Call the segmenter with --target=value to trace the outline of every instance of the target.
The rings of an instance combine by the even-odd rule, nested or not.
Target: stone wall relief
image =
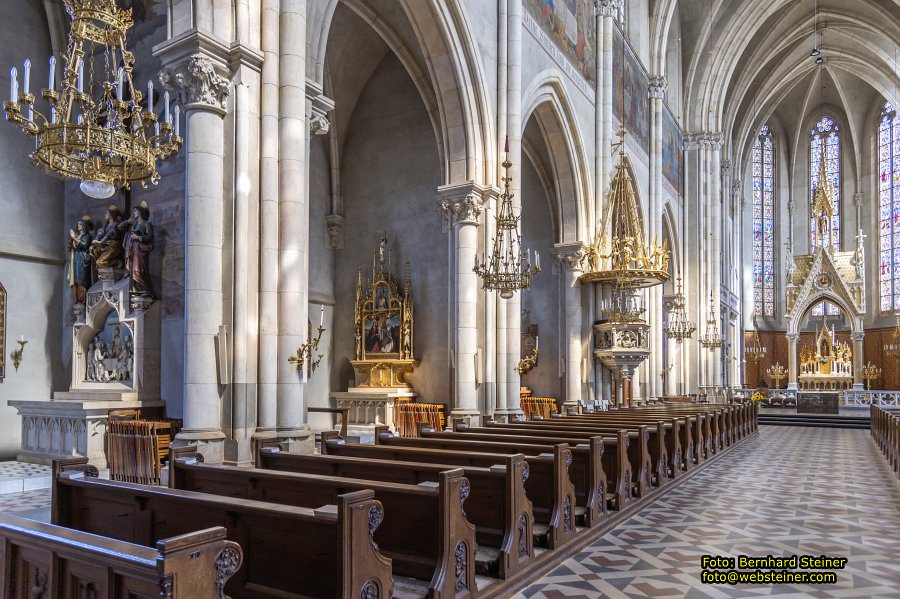
[[[93,337],[88,344],[85,356],[85,362],[86,368],[83,381],[97,383],[122,382],[130,382],[132,378],[134,358],[134,341],[132,327],[127,323],[120,322],[116,311],[109,313],[104,328]]]

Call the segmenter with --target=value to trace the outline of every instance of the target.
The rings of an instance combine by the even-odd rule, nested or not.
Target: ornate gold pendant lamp
[[[134,55],[126,49],[126,33],[134,24],[131,10],[119,10],[115,0],[62,0],[72,20],[62,80],[56,85],[56,56],[50,56],[48,86],[40,93],[47,103],[46,113],[35,109],[35,97],[31,92],[31,61],[24,60],[23,85],[20,92],[17,67],[10,69],[10,99],[4,103],[7,119],[35,139],[35,149],[31,155],[34,163],[64,178],[78,179],[83,193],[95,198],[109,198],[120,188],[128,189],[132,183],[156,184],[160,179],[156,163],[177,152],[183,141],[180,135],[180,109],[177,105],[171,112],[168,92],[164,97],[164,112],[161,119],[153,111],[153,81],[148,81],[146,97],[133,86]]]
[[[761,345],[761,343],[756,325],[755,318],[754,320],[753,338],[751,342],[745,349],[745,354],[748,360],[753,360],[758,367],[760,361],[764,359],[767,353],[767,347]]]
[[[507,156],[503,163],[506,175],[502,178],[504,189],[500,197],[500,206],[496,222],[496,231],[490,255],[485,254],[480,262],[476,259],[474,271],[482,280],[482,288],[499,292],[501,298],[510,299],[517,291],[530,288],[532,277],[541,271],[539,254],[535,253],[535,263],[531,263],[530,252],[522,253],[519,226],[520,215],[516,215],[512,203],[513,195],[510,191],[511,176],[508,171],[512,165],[508,157],[508,141],[505,149]]]
[[[712,291],[710,293],[710,309],[706,325],[706,330],[699,340],[700,344],[710,350],[713,350],[722,347],[723,343],[722,337],[719,331],[718,322],[718,318],[716,317],[715,302]]]
[[[688,317],[686,311],[686,301],[683,292],[681,277],[677,277],[677,293],[673,300],[673,307],[665,324],[664,331],[667,337],[675,340],[679,343],[686,339],[691,338],[696,329],[696,325]]]
[[[900,358],[900,312],[895,314],[896,324],[894,329],[887,343],[884,343],[883,348],[885,355],[894,359]]]

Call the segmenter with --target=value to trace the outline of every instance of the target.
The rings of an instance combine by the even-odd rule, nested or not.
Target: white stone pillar
[[[306,0],[280,0],[279,85],[279,196],[278,209],[279,229],[278,274],[277,423],[278,436],[289,439],[310,437],[304,425],[303,375],[288,359],[308,337],[308,251],[309,209],[307,193],[307,155],[309,130],[307,121],[306,74]]]
[[[442,186],[438,190],[441,209],[454,235],[455,259],[451,261],[455,266],[455,365],[454,398],[451,415],[477,423],[480,415],[478,403],[475,362],[478,342],[477,311],[479,280],[473,269],[478,249],[478,231],[484,196],[489,190],[472,183]]]
[[[523,0],[508,0],[508,44],[507,111],[507,132],[509,140],[509,158],[512,164],[509,175],[513,178],[509,189],[513,195],[512,201],[513,209],[517,214],[521,214],[521,183],[522,137],[524,124],[522,120],[522,72]],[[498,380],[506,377],[504,406],[496,411],[502,415],[517,415],[521,413],[520,404],[520,376],[514,369],[521,357],[521,295],[517,292],[509,300],[499,299],[499,304],[505,304],[505,352],[506,362],[503,366],[504,372],[498,375]]]
[[[578,409],[584,402],[582,395],[583,325],[582,320],[582,290],[579,278],[582,273],[582,259],[584,255],[584,245],[580,243],[555,245],[554,252],[560,265],[564,294],[565,327],[564,329],[566,354],[565,399],[563,405],[565,413]]]
[[[654,240],[662,244],[662,188],[662,120],[663,102],[667,89],[667,83],[664,77],[651,77],[649,86],[651,119],[650,168],[650,196],[648,217],[649,222],[648,231],[649,241]],[[648,295],[648,323],[650,327],[650,354],[648,362],[648,397],[652,399],[661,394],[657,387],[662,381],[660,375],[663,367],[662,348],[664,341],[662,329],[662,285],[650,288]]]
[[[224,458],[223,433],[221,429],[222,405],[220,390],[219,333],[223,323],[224,163],[225,149],[224,124],[230,81],[222,75],[224,64],[202,53],[185,54],[184,49],[168,47],[157,52],[165,65],[160,77],[164,85],[174,91],[185,112],[185,293],[184,317],[185,321],[183,415],[184,427],[177,437],[179,442],[197,443],[209,462],[221,462]],[[167,62],[170,50],[178,50],[176,61]]]
[[[795,333],[787,333],[786,337],[788,341],[788,384],[787,389],[796,391],[798,388],[798,364],[797,345],[799,338],[799,334]]]
[[[259,361],[257,437],[275,437],[277,418],[277,386],[279,363],[278,342],[278,221],[279,179],[278,172],[279,142],[279,51],[280,28],[279,0],[263,0],[261,45],[264,55],[262,69],[260,139],[260,271],[259,294]]]
[[[718,133],[712,133],[708,135],[709,143],[709,183],[708,187],[709,193],[708,199],[710,212],[709,224],[712,235],[712,242],[708,252],[709,259],[710,283],[715,305],[715,316],[718,322],[718,327],[720,334],[724,340],[726,336],[725,323],[721,317],[722,311],[721,289],[722,273],[721,263],[723,223],[722,213],[721,172],[721,154],[722,136]],[[723,347],[718,347],[709,352],[709,384],[718,387],[722,385],[722,357]]]
[[[863,382],[864,354],[864,343],[865,331],[858,331],[851,334],[851,338],[853,346],[853,388],[861,391],[864,387]]]

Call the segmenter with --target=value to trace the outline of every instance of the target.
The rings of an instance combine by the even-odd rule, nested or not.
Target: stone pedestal
[[[93,465],[101,469],[107,468],[105,449],[106,429],[110,410],[161,408],[165,403],[160,400],[137,400],[137,394],[119,393],[95,392],[73,392],[57,393],[52,400],[13,400],[8,403],[17,409],[22,418],[21,449],[16,458],[20,461],[50,465],[53,459],[85,455]]]
[[[832,414],[837,415],[839,412],[839,393],[835,392],[819,392],[799,391],[797,398],[797,413],[818,414]]]
[[[336,408],[349,408],[348,425],[358,432],[364,433],[378,425],[388,426],[392,431],[396,431],[396,407],[398,403],[414,401],[418,394],[410,388],[384,388],[380,389],[355,387],[346,392],[334,392],[329,395],[334,400]]]

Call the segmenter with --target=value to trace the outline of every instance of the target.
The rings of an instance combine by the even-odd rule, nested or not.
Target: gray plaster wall
[[[560,345],[560,277],[550,252],[554,242],[549,202],[537,172],[530,160],[524,160],[522,171],[522,231],[525,249],[540,252],[543,271],[533,279],[532,289],[522,293],[521,308],[529,311],[530,322],[537,324],[540,341],[538,363],[534,369],[522,376],[522,385],[530,387],[536,396],[561,398]]]
[[[33,141],[13,125],[3,122],[0,126],[0,171],[0,204],[3,216],[0,220],[0,283],[8,290],[5,341],[6,378],[0,384],[0,457],[13,456],[19,448],[21,423],[15,409],[8,406],[8,400],[48,400],[55,386],[63,381],[59,330],[64,277],[65,241],[63,237],[63,184],[30,164],[29,154],[33,149]],[[40,95],[40,89],[47,84],[47,61],[51,51],[46,19],[39,3],[29,0],[8,0],[3,7],[16,17],[0,20],[0,84],[4,100],[8,98],[10,66],[18,66],[20,90],[23,83],[22,65],[26,57],[32,60],[31,92]],[[21,334],[27,341],[19,371],[13,368],[8,354],[19,346],[14,342]]]
[[[354,375],[350,363],[353,352],[353,311],[357,268],[371,268],[371,253],[383,231],[387,231],[394,256],[395,275],[402,276],[403,263],[410,260],[415,299],[415,355],[422,362],[410,380],[423,402],[449,403],[448,314],[448,240],[441,230],[441,218],[436,208],[436,190],[441,180],[440,166],[433,129],[421,100],[410,78],[393,54],[388,54],[374,72],[361,95],[349,123],[342,153],[341,177],[345,211],[345,246],[335,257],[335,292],[336,306],[334,333],[335,362],[332,368],[332,389],[344,391]]]

